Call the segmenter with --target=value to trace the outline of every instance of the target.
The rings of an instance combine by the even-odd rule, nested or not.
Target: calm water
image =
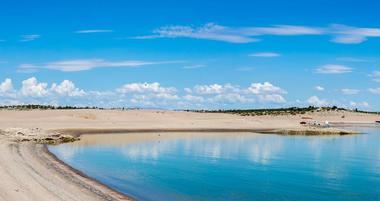
[[[170,201],[209,200],[213,201],[230,200],[242,201],[289,200],[301,201],[319,200],[334,201],[363,200],[380,200],[380,128],[359,128],[369,134],[348,136],[310,137],[249,134],[184,134],[180,135],[172,134],[136,134],[83,136],[83,140],[79,142],[49,147],[52,152],[65,162],[115,189],[141,200]]]

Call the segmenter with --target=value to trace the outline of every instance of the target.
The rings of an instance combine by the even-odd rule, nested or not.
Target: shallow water
[[[355,128],[368,133],[361,135],[339,136],[320,136],[314,137],[232,133],[192,133],[180,134],[168,133],[101,135],[88,135],[82,136],[82,140],[74,143],[55,146],[49,146],[49,150],[66,163],[111,187],[141,200],[172,201],[209,200],[213,201],[230,200],[242,201],[289,200],[299,201],[320,200],[340,200],[344,201],[355,200],[380,200],[380,128],[371,128]]]

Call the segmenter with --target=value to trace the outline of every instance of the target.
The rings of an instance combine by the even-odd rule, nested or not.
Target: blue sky
[[[70,1],[17,1],[3,0],[0,9],[0,96],[0,104],[19,104],[32,103],[62,105],[86,105],[108,107],[137,107],[178,109],[203,108],[207,109],[281,107],[314,105],[318,106],[333,105],[370,110],[380,110],[379,98],[380,94],[380,28],[378,11],[380,2],[372,1],[318,1],[313,2],[299,1],[201,1],[196,0],[178,3],[178,1]]]

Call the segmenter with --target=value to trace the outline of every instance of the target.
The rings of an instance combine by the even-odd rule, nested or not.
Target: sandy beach
[[[380,120],[380,115],[375,115],[343,111],[321,112],[299,115],[265,116],[242,116],[229,114],[184,112],[152,110],[130,110],[126,111],[108,110],[38,110],[26,111],[0,110],[0,180],[0,200],[133,200],[107,187],[62,163],[47,151],[46,146],[33,141],[37,139],[44,139],[48,138],[57,139],[67,135],[78,136],[83,133],[147,132],[165,131],[182,132],[186,131],[203,132],[234,132],[285,133],[282,131],[297,131],[301,133],[305,131],[317,131],[322,133],[339,134],[340,130],[329,128],[313,128],[300,125],[305,117],[321,122],[342,123],[373,123]]]

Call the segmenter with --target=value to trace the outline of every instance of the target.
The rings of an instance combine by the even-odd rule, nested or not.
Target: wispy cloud
[[[190,38],[199,39],[220,41],[232,43],[247,43],[256,42],[261,40],[257,37],[266,35],[283,36],[317,35],[329,35],[332,37],[331,42],[345,44],[356,44],[364,42],[370,37],[380,37],[380,29],[376,28],[364,28],[335,24],[325,27],[293,26],[295,25],[276,25],[265,27],[232,27],[224,26],[213,23],[208,23],[199,27],[178,25],[164,26],[154,30],[152,34],[133,37],[135,39],[144,39],[167,38]]]
[[[378,28],[365,28],[355,27],[338,24],[333,24],[332,26],[331,24],[329,32],[335,36],[332,40],[332,42],[338,43],[351,44],[356,44],[361,43],[367,40],[367,38],[372,37],[380,37],[380,29]]]
[[[361,91],[357,89],[351,89],[345,88],[347,89],[341,89],[341,92],[346,95],[355,95],[359,93]]]
[[[27,42],[36,40],[40,38],[41,36],[36,34],[32,34],[30,35],[22,35],[20,41],[23,42]]]
[[[194,64],[196,65],[191,65],[183,66],[183,69],[189,69],[187,70],[193,69],[197,69],[206,67],[206,65],[202,64]]]
[[[41,69],[48,69],[61,71],[68,72],[72,72],[90,70],[96,68],[119,67],[137,67],[149,65],[167,64],[174,63],[179,63],[182,61],[151,61],[131,60],[115,61],[111,61],[100,59],[82,59],[80,60],[65,60],[46,63],[41,65],[29,64],[21,64],[19,67],[19,71],[23,71],[26,72],[31,71],[35,71]]]
[[[167,26],[159,28],[153,31],[153,35],[139,36],[133,38],[138,39],[143,39],[166,38],[187,38],[202,39],[220,41],[228,42],[233,43],[248,43],[257,41],[257,39],[244,35],[245,34],[234,33],[234,31],[227,27],[211,23],[209,23],[201,27],[196,28],[189,26]]]
[[[106,33],[113,32],[113,30],[105,29],[90,29],[86,30],[79,30],[74,32],[80,34],[93,33]]]
[[[153,34],[149,35],[133,37],[135,39],[143,39],[166,38],[189,38],[211,40],[227,42],[232,43],[249,43],[258,41],[258,39],[253,36],[268,35],[308,35],[321,34],[321,31],[317,29],[299,26],[278,25],[271,27],[248,27],[236,28],[223,26],[216,24],[212,23],[208,23],[203,26],[199,27],[185,26],[165,26],[157,29],[153,31]]]
[[[342,65],[331,64],[327,64],[327,65],[322,66],[316,69],[315,71],[316,73],[325,74],[341,74],[353,72],[351,71],[354,70],[350,67]]]
[[[331,42],[345,44],[359,44],[367,40],[366,37],[365,37],[358,35],[339,35],[335,37],[331,40]]]
[[[263,27],[249,27],[239,28],[238,31],[242,33],[250,36],[271,35],[286,36],[307,35],[320,35],[324,33],[325,31],[324,29],[316,27],[297,26],[291,25],[273,25],[275,26]]]
[[[18,67],[17,72],[24,73],[30,73],[38,71],[38,69],[39,67],[32,64],[22,64]]]
[[[374,71],[368,76],[371,77],[373,81],[378,82],[380,82],[380,71]]]
[[[257,52],[259,53],[255,53],[249,54],[249,56],[254,57],[277,57],[281,56],[281,54],[273,52]]]
[[[375,94],[380,94],[380,88],[372,88],[368,89],[369,92]]]

